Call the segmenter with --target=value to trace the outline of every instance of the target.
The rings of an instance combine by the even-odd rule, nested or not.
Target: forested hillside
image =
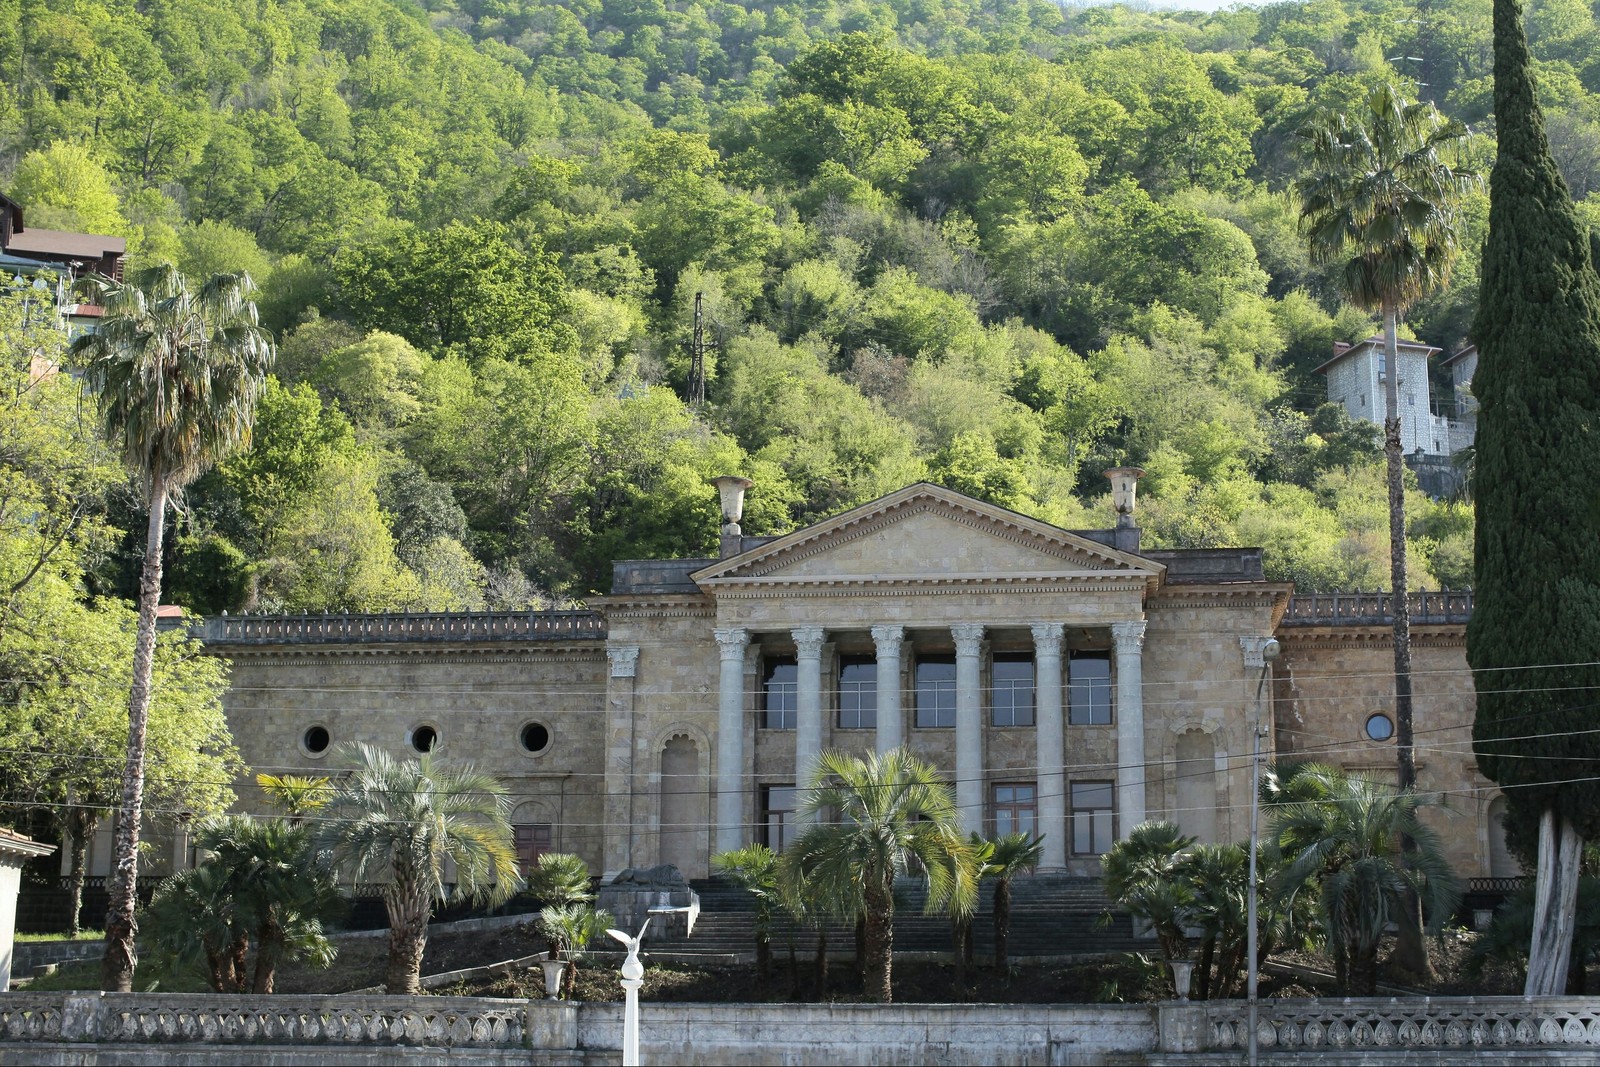
[[[0,0],[0,184],[36,226],[126,235],[132,264],[172,259],[193,276],[247,268],[280,352],[251,447],[193,485],[171,536],[167,598],[197,611],[518,608],[605,591],[610,559],[708,553],[716,540],[715,474],[754,478],[745,531],[774,534],[923,477],[1071,528],[1109,523],[1103,468],[1142,465],[1140,520],[1149,546],[1264,545],[1270,575],[1311,588],[1378,588],[1387,574],[1386,511],[1377,431],[1327,406],[1314,366],[1373,326],[1308,259],[1290,189],[1305,167],[1295,133],[1316,107],[1347,107],[1387,77],[1471,125],[1462,162],[1485,175],[1492,158],[1489,1],[1314,0],[1207,14],[960,0],[750,2],[706,0]],[[130,596],[142,525],[134,495],[105,473],[85,419],[15,449],[13,478],[43,477],[52,456],[87,474],[71,493],[34,487],[35,510],[9,522],[8,572],[25,573],[40,554],[36,516],[61,512],[64,550],[47,558],[89,594]],[[1529,17],[1550,130],[1576,199],[1599,217],[1600,27],[1578,0],[1542,0]],[[1431,586],[1471,584],[1471,504],[1410,497],[1414,579]],[[1471,321],[1487,195],[1469,201],[1455,285],[1408,314],[1412,335],[1453,349]],[[70,408],[26,399],[28,340],[7,331],[13,432]],[[707,402],[688,404],[695,294],[703,294]]]

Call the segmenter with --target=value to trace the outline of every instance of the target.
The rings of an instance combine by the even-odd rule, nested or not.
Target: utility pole
[[[691,362],[688,383],[688,401],[692,407],[698,410],[705,403],[705,373],[704,358],[706,346],[704,336],[703,293],[696,292],[694,300],[693,330],[691,345]]]

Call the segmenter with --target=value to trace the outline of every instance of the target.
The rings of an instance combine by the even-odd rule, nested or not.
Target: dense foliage
[[[745,530],[775,533],[921,477],[1072,527],[1109,521],[1101,470],[1120,462],[1143,465],[1147,545],[1262,544],[1272,576],[1313,588],[1379,587],[1389,566],[1376,436],[1327,406],[1316,368],[1332,347],[1373,329],[1306,253],[1291,188],[1307,171],[1294,134],[1319,107],[1351,107],[1385,79],[1417,88],[1474,130],[1465,161],[1482,170],[1490,154],[1489,0],[1410,5],[1382,0],[1319,0],[1205,14],[1025,4],[546,0],[275,0],[240,6],[205,0],[0,0],[0,187],[26,205],[30,224],[126,234],[135,261],[174,260],[192,276],[243,268],[260,281],[263,318],[280,338],[279,380],[264,402],[255,449],[193,485],[168,547],[174,598],[195,610],[520,607],[607,589],[610,559],[709,552],[717,520],[706,477],[734,470],[756,479]],[[1593,102],[1600,31],[1584,5],[1552,0],[1534,12],[1533,43],[1550,96],[1555,153],[1580,197],[1600,187],[1600,114]],[[1471,508],[1414,497],[1407,514],[1416,584],[1470,584]],[[1487,199],[1469,196],[1456,286],[1412,308],[1407,328],[1445,348],[1461,342],[1472,320]],[[703,294],[708,404],[687,406],[695,293]],[[92,590],[131,594],[135,538],[95,566]]]

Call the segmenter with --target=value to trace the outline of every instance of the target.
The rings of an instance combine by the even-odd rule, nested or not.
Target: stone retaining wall
[[[461,1064],[615,1064],[621,1057],[622,1005],[439,997],[191,995],[71,993],[0,995],[0,1064],[97,1064],[216,1063],[362,1065],[379,1062]],[[1214,1064],[1243,1060],[1245,1003],[1229,1002],[1116,1005],[644,1004],[640,1043],[646,1063],[749,1064]],[[1258,1029],[1264,1063],[1290,1063],[1310,1055],[1327,1064],[1590,1063],[1600,1049],[1600,1006],[1587,998],[1370,998],[1263,1001]]]

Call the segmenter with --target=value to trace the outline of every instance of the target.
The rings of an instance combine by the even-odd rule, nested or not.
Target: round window
[[[319,756],[325,753],[331,744],[331,734],[325,726],[315,725],[308,728],[302,736],[302,746],[305,752],[310,755]]]
[[[1394,736],[1394,725],[1392,721],[1385,713],[1374,713],[1366,720],[1365,733],[1369,739],[1379,742],[1387,741]]]
[[[433,751],[439,743],[438,731],[430,725],[421,725],[411,731],[410,742],[412,747],[419,753],[427,753]]]
[[[523,727],[520,733],[520,741],[524,750],[531,754],[540,754],[549,747],[551,740],[550,732],[546,726],[537,722],[530,722]]]

